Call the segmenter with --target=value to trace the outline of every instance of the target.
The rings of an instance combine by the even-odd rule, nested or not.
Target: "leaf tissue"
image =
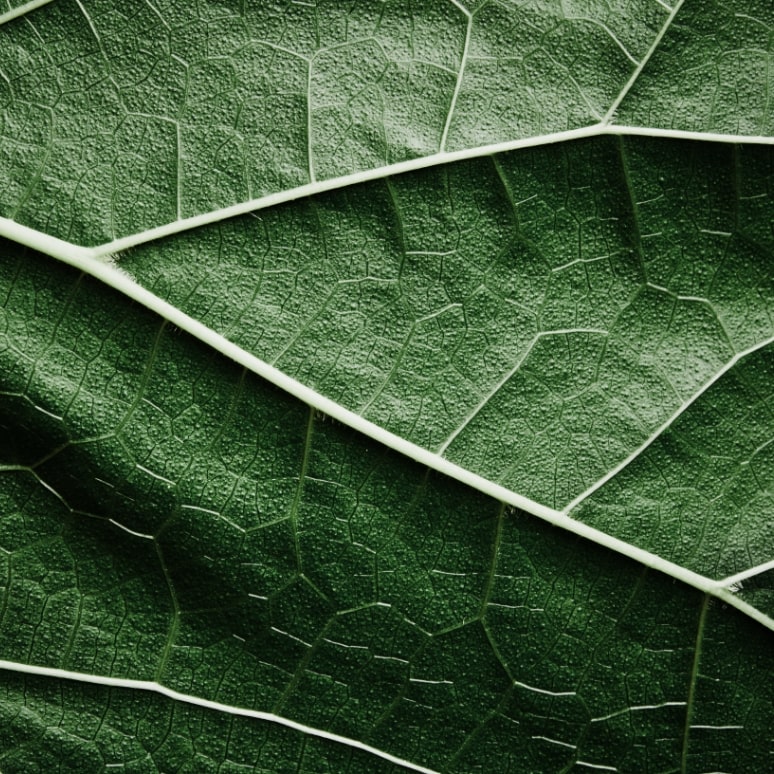
[[[0,772],[16,772],[502,772],[763,773],[774,769],[774,12],[771,0],[270,0],[32,0],[0,1]]]

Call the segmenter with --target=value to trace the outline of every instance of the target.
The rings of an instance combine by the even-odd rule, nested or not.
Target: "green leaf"
[[[56,0],[6,6],[0,22],[0,771],[130,771],[763,772],[772,768],[774,664],[774,410],[774,175],[769,2],[481,2],[139,3]]]
[[[252,210],[251,200],[309,184],[400,165],[417,166],[538,141],[541,135],[621,133],[663,128],[679,132],[769,137],[774,129],[768,70],[774,14],[768,0],[736,0],[727,3],[642,0],[611,4],[597,0],[536,3],[444,0],[365,2],[198,3],[194,7],[109,0],[59,0],[0,27],[0,135],[3,139],[0,206],[7,217],[75,243],[92,245],[242,202]]]

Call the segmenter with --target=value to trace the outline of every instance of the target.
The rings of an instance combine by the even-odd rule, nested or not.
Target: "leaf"
[[[59,1],[10,6],[0,21],[0,453],[0,770],[94,771],[119,765],[135,771],[765,771],[771,768],[774,601],[771,384],[774,301],[770,76],[772,10],[766,2],[497,3],[147,4]]]

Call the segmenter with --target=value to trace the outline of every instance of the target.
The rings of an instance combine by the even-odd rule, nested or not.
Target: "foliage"
[[[0,16],[0,731],[0,771],[86,771],[122,766],[131,771],[764,772],[772,767],[774,666],[773,339],[774,300],[772,8],[768,0],[585,2],[487,0],[141,3],[118,0],[58,0],[15,6]]]

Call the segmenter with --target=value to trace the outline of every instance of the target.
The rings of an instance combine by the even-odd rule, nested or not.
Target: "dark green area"
[[[135,774],[176,773],[181,774],[241,774],[248,771],[257,774],[357,774],[366,771],[376,774],[398,774],[406,769],[344,745],[305,735],[277,724],[231,715],[171,700],[157,694],[21,675],[5,674],[0,682],[0,765],[4,774],[27,774],[40,771],[79,774],[95,774],[117,767]]]
[[[325,419],[114,293],[65,267],[6,243],[3,247],[0,358],[3,438],[0,575],[3,579],[0,658],[120,678],[153,679],[186,694],[274,713],[357,740],[439,771],[503,770],[565,771],[582,761],[635,772],[678,770],[683,754],[687,705],[729,725],[754,702],[760,744],[770,744],[771,707],[759,692],[760,669],[747,670],[746,648],[765,666],[772,633],[729,610],[705,622],[701,636],[720,638],[739,661],[728,681],[739,682],[739,696],[706,707],[692,668],[703,597],[693,590],[436,475]],[[6,700],[4,758],[47,764],[53,757],[91,767],[108,750],[112,721],[96,742],[73,743],[79,725],[102,710],[80,711],[80,694],[102,690],[61,683],[40,699],[30,693],[30,723],[16,693]],[[268,730],[242,731],[226,754],[223,738],[232,719],[212,718],[209,731],[174,730],[187,739],[180,760],[193,760],[198,734],[219,744],[201,755],[254,762]],[[118,699],[116,725],[160,711],[172,726],[193,711],[137,692],[126,717]],[[298,735],[277,731],[277,754],[298,761]],[[151,762],[150,744],[139,735],[119,756]],[[46,713],[54,713],[64,730],[53,734]],[[19,679],[6,671],[3,682],[11,692]]]

